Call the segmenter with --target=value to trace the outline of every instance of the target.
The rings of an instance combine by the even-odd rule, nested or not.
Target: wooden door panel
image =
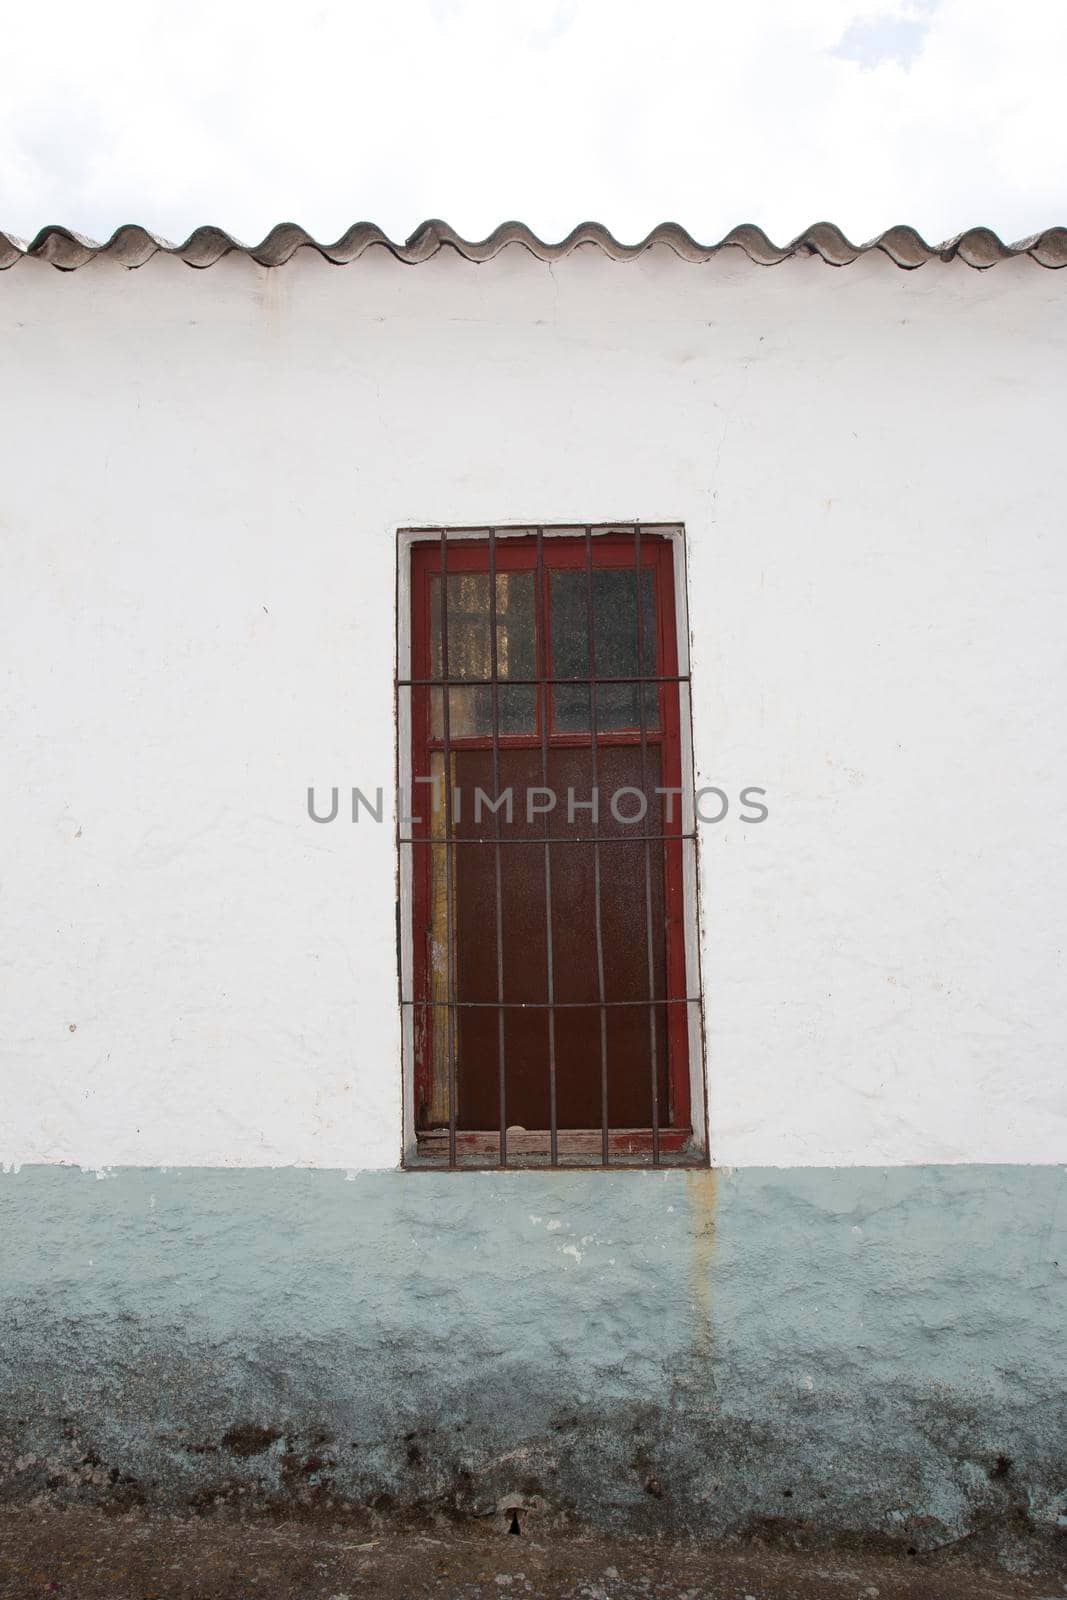
[[[608,1121],[614,1127],[650,1126],[652,1118],[650,1013],[649,988],[644,835],[661,833],[659,750],[654,744],[646,751],[644,788],[649,808],[642,822],[629,826],[610,815],[609,800],[621,787],[642,790],[640,750],[630,745],[598,748],[598,785],[601,803],[600,900],[608,1069]],[[547,784],[560,799],[549,819],[552,887],[552,925],[558,1127],[599,1128],[602,1119],[601,1021],[595,928],[596,900],[590,813],[581,809],[568,821],[567,790],[583,801],[591,795],[589,748],[550,749]],[[513,822],[501,822],[501,945],[505,1026],[507,1123],[533,1129],[549,1125],[549,1025],[543,818],[527,819],[526,788],[542,785],[541,751],[503,748],[499,751],[500,789],[513,788]],[[491,751],[463,748],[455,753],[456,786],[461,796],[454,854],[456,958],[458,1126],[466,1130],[499,1128],[499,1022],[493,1006],[498,997],[495,824],[489,813],[474,820],[474,790],[493,794]],[[663,871],[664,847],[658,840],[649,846],[654,993],[661,998],[666,994]],[[667,1037],[662,1005],[655,1018],[659,1119],[667,1123]],[[638,804],[631,794],[619,806],[628,816]],[[514,1010],[518,1002],[538,1009]]]

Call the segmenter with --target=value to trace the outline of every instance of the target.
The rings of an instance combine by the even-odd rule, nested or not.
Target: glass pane
[[[509,678],[535,678],[536,672],[534,573],[496,573],[498,713],[499,734],[533,734],[536,730],[536,688],[532,685],[504,686]],[[492,678],[489,575],[485,573],[449,573],[447,580],[448,604],[448,677],[452,680]],[[487,684],[469,687],[454,686],[449,689],[450,738],[492,736],[492,690]],[[431,677],[443,676],[441,634],[441,576],[431,576]],[[431,689],[432,734],[443,738],[442,689]]]
[[[638,620],[634,569],[592,569],[593,618],[595,642],[595,673],[597,677],[636,677],[639,671]],[[588,571],[568,569],[551,571],[551,640],[553,677],[589,678],[588,609]],[[639,728],[639,687],[634,683],[597,684],[597,731]],[[588,732],[590,728],[590,695],[587,686],[556,685],[553,692],[555,732]],[[655,676],[659,672],[656,637],[654,575],[646,568],[641,575],[642,668],[645,676]],[[645,685],[645,729],[658,729],[658,694],[656,684]]]

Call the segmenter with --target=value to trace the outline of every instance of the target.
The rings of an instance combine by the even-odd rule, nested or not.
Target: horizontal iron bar
[[[639,834],[629,835],[601,834],[597,836],[560,836],[526,835],[519,837],[479,837],[457,836],[400,837],[396,841],[398,845],[525,845],[532,848],[541,848],[545,845],[568,844],[588,844],[598,843],[604,845],[645,842],[677,842],[683,840],[695,840],[697,836],[694,832],[667,834]]]
[[[651,1009],[669,1005],[687,1005],[699,1003],[699,996],[617,1001],[562,1002],[558,1001],[547,1002],[487,1001],[483,1002],[436,1000],[401,1000],[401,1006],[458,1009],[456,1008],[543,1010],[576,1009],[599,1010],[603,1007]]]
[[[395,683],[398,688],[415,686],[488,687],[495,683],[500,687],[509,687],[553,685],[577,687],[586,687],[593,683],[597,685],[613,685],[669,683],[687,683],[691,681],[690,675],[657,676],[649,674],[637,676],[554,677],[532,678],[507,677],[485,678],[426,677],[422,678],[396,678]]]
[[[558,1170],[614,1173],[665,1170],[706,1170],[711,1164],[706,1156],[691,1156],[686,1154],[676,1157],[669,1153],[661,1157],[658,1164],[653,1164],[651,1152],[615,1153],[606,1167],[598,1155],[595,1159],[584,1154],[572,1155],[562,1152],[554,1162],[549,1156],[523,1153],[509,1160],[507,1170]],[[499,1161],[459,1155],[454,1163],[449,1163],[447,1151],[442,1154],[417,1152],[414,1158],[405,1164],[405,1171],[412,1173],[445,1172],[467,1173],[485,1171],[500,1172]]]
[[[610,520],[599,523],[525,524],[516,523],[497,525],[481,524],[417,525],[402,527],[398,532],[422,542],[431,541],[433,547],[438,547],[442,535],[460,548],[470,543],[470,536],[476,534],[487,536],[492,532],[502,539],[523,538],[532,544],[538,531],[544,534],[546,542],[561,536],[572,542],[588,528],[596,536],[607,534],[632,535],[635,527],[640,526],[645,537],[662,538],[680,532],[681,524],[676,522],[631,522]]]

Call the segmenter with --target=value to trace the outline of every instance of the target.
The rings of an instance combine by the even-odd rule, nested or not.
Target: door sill
[[[603,1146],[602,1129],[561,1129],[557,1131],[557,1152],[560,1159],[581,1158],[584,1164],[602,1164]],[[455,1140],[456,1158],[475,1159],[500,1164],[500,1130],[457,1130]],[[609,1129],[608,1138],[609,1163],[619,1157],[652,1157],[654,1141],[651,1128]],[[550,1156],[551,1140],[549,1131],[512,1128],[506,1132],[507,1160]],[[417,1131],[418,1157],[447,1161],[449,1152],[449,1128],[436,1127]],[[659,1149],[661,1156],[678,1156],[686,1152],[693,1138],[690,1127],[670,1127],[659,1129]]]

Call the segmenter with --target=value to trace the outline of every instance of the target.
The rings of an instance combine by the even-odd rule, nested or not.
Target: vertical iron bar
[[[455,1044],[453,1030],[457,1019],[455,985],[455,965],[453,911],[453,840],[450,729],[450,686],[449,681],[448,639],[447,539],[446,531],[441,529],[440,614],[441,618],[442,724],[444,780],[447,979],[448,1006],[446,1010],[448,1073],[449,1137],[449,1167],[456,1167],[457,1098]]]
[[[543,817],[546,947],[548,1051],[550,1131],[550,1163],[552,1167],[558,1166],[558,1148],[554,989],[554,956],[553,951],[551,851],[547,810]],[[548,746],[550,711],[549,703],[548,622],[548,608],[545,603],[545,575],[543,551],[543,529],[538,527],[536,535],[536,589],[535,596],[539,678],[537,691],[541,733],[541,768],[543,789],[548,789]]]
[[[652,1126],[652,1164],[657,1167],[660,1163],[659,1105],[658,1096],[658,1065],[655,1004],[655,968],[653,948],[651,846],[647,836],[644,843],[645,910],[649,1005],[649,1032]],[[647,799],[647,744],[644,670],[645,666],[643,598],[643,576],[641,562],[641,530],[639,525],[634,526],[634,553],[637,661],[639,708],[640,756],[641,788]]]
[[[601,903],[601,882],[600,865],[596,672],[592,547],[591,527],[585,527],[585,540],[587,591],[587,633],[589,684],[591,772],[594,807],[592,814],[595,934],[601,1050],[602,1159],[603,1166],[609,1165],[607,1023]]]
[[[503,924],[500,814],[498,807],[500,791],[497,610],[496,585],[496,529],[489,530],[490,648],[491,703],[492,707],[492,775],[494,810],[495,904],[496,930],[496,966],[498,1013],[498,1085],[500,1128],[500,1146],[499,1163],[502,1168],[507,1166],[506,1076],[506,1056],[502,928]]]
[[[401,789],[401,743],[400,739],[402,695],[407,695],[407,706],[413,707],[415,697],[411,688],[401,689],[400,641],[401,637],[400,610],[400,546],[398,534],[394,583],[394,615],[397,619],[396,664],[394,679],[394,794],[397,798],[394,829],[397,858],[396,900],[398,977],[398,998],[402,1030],[404,1026],[404,974],[401,918],[402,914],[404,855],[401,845],[403,833],[399,800]],[[407,668],[409,675],[414,671],[414,662],[409,653]],[[413,1082],[414,1078],[414,1060],[412,1060]],[[406,1148],[407,1129],[404,1134]],[[411,858],[414,866],[414,851]]]

